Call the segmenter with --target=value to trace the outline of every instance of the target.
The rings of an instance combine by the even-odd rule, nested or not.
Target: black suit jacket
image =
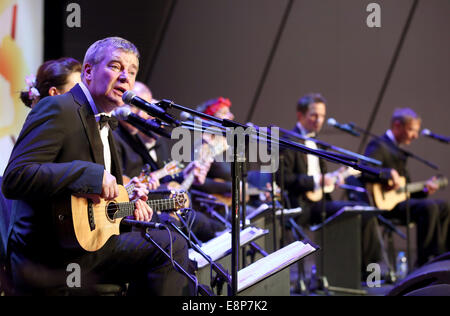
[[[382,162],[382,167],[384,170],[383,174],[385,175],[389,174],[388,169],[396,169],[400,176],[404,176],[407,180],[408,184],[411,180],[410,174],[407,168],[407,156],[401,151],[397,149],[397,145],[393,143],[389,137],[385,133],[380,140],[375,139],[370,142],[366,148],[365,153],[366,156],[376,159]],[[379,182],[379,180],[366,175],[365,174],[363,179],[367,182]],[[417,198],[422,198],[428,195],[424,192],[420,192],[418,193],[412,194],[412,197]]]
[[[142,169],[145,164],[149,164],[152,171],[157,170],[158,166],[156,162],[152,159],[145,145],[139,136],[130,134],[124,127],[119,124],[118,129],[113,132],[115,138],[118,145],[118,150],[119,156],[121,160],[123,169],[123,174],[131,178],[137,176],[141,173]]]
[[[281,152],[284,157],[284,182],[285,188],[288,192],[292,206],[303,205],[306,200],[305,192],[314,190],[315,186],[313,177],[307,175],[308,168],[307,161],[307,155],[298,151],[288,149]],[[327,172],[327,167],[324,161],[320,159],[320,166],[322,174]],[[297,125],[292,131],[298,134],[302,134]]]
[[[11,220],[12,230],[10,238],[14,241],[15,245],[34,253],[41,252],[45,249],[51,249],[58,248],[58,243],[55,238],[52,214],[52,203],[54,199],[76,193],[85,193],[100,194],[102,190],[102,182],[104,169],[103,148],[98,127],[92,110],[80,86],[76,85],[71,91],[63,95],[43,98],[32,110],[27,118],[13,150],[7,167],[4,174],[2,189],[5,196],[10,199],[19,200],[13,205]],[[121,168],[114,140],[110,131],[109,138],[112,160],[111,173],[117,178],[117,182],[121,184]]]
[[[142,139],[139,135],[131,135],[123,126],[119,125],[119,128],[113,132],[114,137],[117,143],[118,152],[123,168],[123,174],[130,178],[137,176],[139,176],[145,164],[150,165],[150,170],[153,171],[158,170],[164,167],[164,164],[171,161],[171,140],[161,137],[157,139],[154,147],[158,159],[156,161],[151,157],[147,148]],[[183,176],[181,172],[173,177],[171,175],[159,180],[162,183],[172,181],[183,182]]]

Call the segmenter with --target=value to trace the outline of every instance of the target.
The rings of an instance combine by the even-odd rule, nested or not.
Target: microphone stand
[[[226,272],[222,266],[214,261],[205,253],[201,249],[198,245],[194,243],[190,243],[190,238],[183,233],[178,226],[173,223],[173,222],[169,222],[172,228],[174,228],[192,247],[198,253],[207,260],[211,267],[216,273],[217,277],[215,281],[211,280],[212,283],[216,282],[218,293],[220,295],[222,285],[225,281],[227,283],[228,291],[230,291],[230,275]],[[213,284],[210,285],[213,287]]]
[[[325,250],[325,226],[324,226],[326,218],[326,209],[325,186],[325,174],[322,169],[322,181],[321,185],[322,195],[321,207],[322,207],[321,211],[321,215],[322,227],[321,232],[322,246],[320,258],[321,262],[321,266],[319,280],[319,287],[324,291],[326,295],[329,295],[329,286],[327,277],[325,275]]]
[[[231,223],[215,211],[211,205],[213,204],[215,205],[226,206],[226,204],[214,201],[212,201],[202,198],[196,198],[195,197],[196,201],[200,202],[200,205],[206,207],[206,211],[210,214],[209,215],[217,219],[221,222],[227,227],[225,228],[231,229],[232,227]],[[256,251],[258,252],[264,257],[268,256],[268,253],[265,251],[259,246],[254,242],[250,242],[249,244],[252,249],[251,251]]]
[[[238,138],[236,133],[233,133],[234,144],[233,149],[233,159],[231,168],[232,174],[232,270],[231,281],[232,279],[231,296],[237,295],[238,284],[239,254],[240,237],[239,232],[240,228],[239,213],[239,181],[238,177],[240,176],[238,163],[242,156],[238,151],[238,146],[236,146]],[[345,158],[333,154],[311,149],[303,145],[294,143],[285,139],[276,139],[267,137],[263,139],[271,145],[275,145],[282,146],[308,154],[312,154],[332,162],[349,166],[357,170],[371,174],[380,177],[380,171],[370,167],[361,165],[353,161],[346,160]],[[157,103],[165,109],[172,108],[190,113],[220,124],[225,128],[236,128],[240,127],[245,130],[248,126],[226,119],[222,119],[193,110],[175,103],[169,100],[163,100]],[[262,134],[257,127],[256,136],[258,137]]]
[[[301,140],[305,140],[312,141],[319,145],[323,148],[327,150],[331,149],[332,150],[336,151],[349,156],[352,156],[360,160],[360,161],[364,161],[372,164],[381,166],[382,162],[378,160],[359,154],[340,147],[332,145],[323,141],[314,138],[310,138],[288,130],[281,128],[280,127],[280,131],[284,134]]]
[[[246,164],[245,158],[244,156],[244,161],[241,161],[239,165],[240,165],[241,179],[241,191],[242,189],[241,199],[242,207],[241,205],[242,219],[242,229],[246,229],[246,183],[247,179]],[[242,248],[242,268],[246,268],[246,248],[244,245]]]
[[[232,265],[231,269],[232,273],[232,283],[231,296],[237,296],[238,282],[239,258],[240,236],[240,229],[239,206],[239,185],[240,181],[238,177],[240,176],[239,172],[238,157],[239,157],[238,148],[237,144],[238,138],[236,134],[233,135],[234,140],[233,153],[233,160],[231,164],[232,186],[232,210],[231,214],[232,226]]]
[[[149,233],[151,226],[145,222],[128,219],[127,218],[122,220],[123,224],[134,226],[138,228],[145,228],[143,235],[146,240],[151,243],[165,256],[174,264],[174,268],[179,272],[185,275],[197,288],[196,288],[202,296],[214,296],[214,293],[207,286],[198,283],[197,279],[179,265],[159,244],[152,239]],[[165,227],[167,226],[162,226]]]
[[[275,173],[276,172],[272,173],[272,188],[271,192],[272,198],[272,213],[273,219],[272,223],[273,229],[273,252],[277,251],[278,249],[277,235],[276,218],[276,212],[277,210],[275,197],[275,188],[276,182],[275,177]],[[284,212],[282,209],[281,211],[282,215]]]
[[[286,205],[284,199],[284,156],[282,153],[280,156],[280,201],[282,209],[280,218],[281,234],[280,248],[284,248],[285,238],[285,224],[284,209],[286,209]],[[273,200],[274,198],[276,196],[273,196]]]

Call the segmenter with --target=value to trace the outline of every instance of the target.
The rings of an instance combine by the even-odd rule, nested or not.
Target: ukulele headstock
[[[179,191],[175,193],[172,193],[172,198],[174,201],[174,205],[176,210],[179,210],[187,207],[186,205],[189,200],[186,192],[184,191]]]

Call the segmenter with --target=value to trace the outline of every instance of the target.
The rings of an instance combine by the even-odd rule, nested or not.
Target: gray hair
[[[418,120],[421,121],[421,119],[417,113],[413,110],[409,108],[399,108],[395,109],[393,114],[391,118],[391,125],[395,123],[394,122],[398,121],[404,125],[414,120]]]
[[[137,58],[139,60],[140,55],[138,50],[134,44],[127,40],[119,37],[109,37],[97,41],[90,46],[86,52],[83,63],[82,69],[84,70],[85,65],[88,63],[93,66],[99,63],[103,60],[106,49],[111,48],[123,50],[123,51],[134,54]],[[82,78],[84,77],[84,71],[81,72]]]

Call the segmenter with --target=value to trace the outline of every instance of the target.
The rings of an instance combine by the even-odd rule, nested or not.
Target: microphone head
[[[337,122],[334,118],[330,118],[327,120],[327,124],[331,126],[336,126]]]
[[[421,133],[421,135],[426,136],[427,136],[431,135],[431,131],[428,129],[423,129]]]
[[[125,104],[130,104],[130,103],[132,100],[136,95],[133,91],[129,90],[125,92],[124,92],[122,97],[122,101],[123,100]]]
[[[126,106],[116,108],[112,113],[112,117],[113,116],[120,120],[127,120],[128,116],[131,114],[131,110],[130,107]]]
[[[191,114],[187,112],[184,111],[180,113],[180,119],[183,121],[192,120],[193,118]]]

